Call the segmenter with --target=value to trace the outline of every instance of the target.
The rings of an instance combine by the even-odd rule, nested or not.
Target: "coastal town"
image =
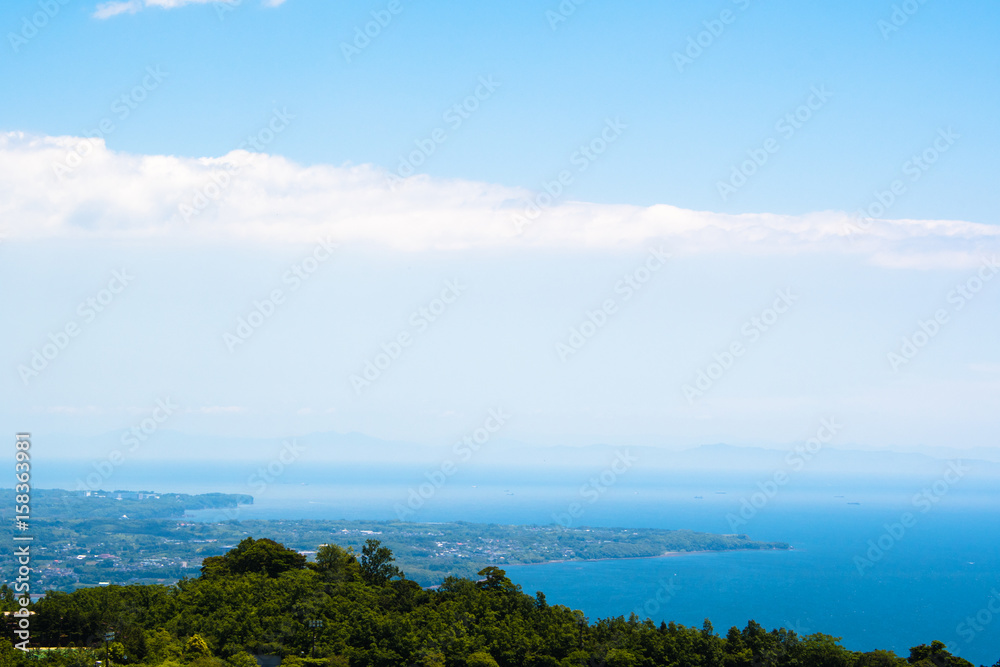
[[[393,521],[280,520],[206,521],[196,519],[192,512],[201,509],[224,509],[253,503],[251,497],[220,494],[188,495],[129,491],[89,492],[38,490],[39,515],[47,518],[35,521],[34,563],[36,591],[63,590],[114,584],[168,584],[200,574],[203,559],[224,554],[247,537],[266,537],[282,543],[311,559],[320,547],[331,542],[359,553],[366,540],[376,539],[393,550],[399,566],[410,579],[432,586],[448,576],[469,576],[483,567],[560,561],[661,556],[669,552],[721,551],[739,549],[787,549],[786,543],[758,543],[743,535],[720,535],[677,530],[505,525],[465,523],[417,523]]]

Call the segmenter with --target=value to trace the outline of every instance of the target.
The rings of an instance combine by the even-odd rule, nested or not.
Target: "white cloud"
[[[124,13],[135,13],[142,8],[142,4],[141,0],[126,0],[121,2],[116,1],[106,2],[98,5],[93,15],[97,19],[106,19]]]
[[[880,220],[860,225],[844,212],[818,212],[800,216],[767,214],[732,215],[688,210],[666,205],[644,207],[567,201],[549,206],[519,234],[515,220],[535,194],[524,189],[460,180],[437,180],[422,175],[404,180],[392,191],[385,171],[372,166],[301,166],[281,157],[238,150],[217,158],[192,159],[158,155],[135,155],[109,151],[102,140],[0,133],[0,235],[11,240],[57,238],[182,238],[188,240],[242,239],[268,243],[309,243],[322,236],[333,236],[338,241],[368,243],[408,251],[503,247],[626,249],[662,242],[679,254],[718,253],[761,254],[833,253],[857,255],[876,265],[899,268],[957,268],[978,266],[983,255],[1000,252],[1000,227],[960,221],[936,220]],[[85,154],[76,168],[59,168],[76,152]],[[188,220],[180,213],[182,204],[190,207]]]
[[[98,4],[93,16],[94,18],[105,19],[124,13],[135,13],[146,7],[158,7],[164,9],[173,9],[192,4],[202,4],[217,3],[233,5],[239,5],[243,0],[126,0],[114,1]],[[277,7],[283,4],[287,0],[262,0],[262,4],[267,7]]]

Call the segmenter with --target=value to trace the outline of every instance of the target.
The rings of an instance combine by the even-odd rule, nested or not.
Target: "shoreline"
[[[589,558],[560,559],[543,561],[536,563],[509,563],[506,565],[513,566],[540,565],[554,563],[571,563],[649,559],[677,557],[688,555],[701,554],[711,554],[741,552],[754,552],[793,551],[792,546],[787,549],[731,549],[709,550],[669,551],[659,555],[647,556],[617,557]]]
[[[694,550],[692,551],[669,551],[659,555],[647,556],[617,557],[587,558],[563,559],[543,561],[538,563],[521,563],[517,565],[536,565],[556,563],[592,562],[650,559],[675,557],[692,554],[701,554],[720,553],[726,551],[742,551],[740,550]]]

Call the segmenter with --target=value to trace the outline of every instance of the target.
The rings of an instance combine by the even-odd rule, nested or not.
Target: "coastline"
[[[591,562],[648,559],[677,557],[681,556],[699,554],[711,554],[737,552],[745,552],[752,551],[756,552],[769,551],[793,551],[792,546],[787,549],[729,549],[707,550],[675,551],[669,551],[662,554],[649,556],[615,557],[593,558],[580,558],[548,560],[535,563],[507,563],[511,566],[518,565],[537,565],[555,563]]]

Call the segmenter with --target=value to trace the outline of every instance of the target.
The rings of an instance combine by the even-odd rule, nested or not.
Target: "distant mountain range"
[[[295,441],[295,456],[305,462],[362,467],[373,465],[428,467],[451,461],[458,467],[532,468],[541,470],[606,467],[624,450],[643,470],[763,472],[785,469],[814,473],[899,474],[937,474],[947,467],[947,461],[958,459],[973,467],[977,473],[1000,477],[1000,448],[936,449],[926,454],[839,448],[814,442],[811,453],[804,443],[792,447],[772,448],[710,444],[685,449],[642,446],[580,445],[534,445],[506,438],[492,438],[479,445],[474,442],[438,446],[383,440],[357,433],[315,433],[295,438],[252,438],[193,435],[164,430],[153,434],[134,448],[122,444],[122,431],[94,436],[37,435],[35,441],[41,454],[46,451],[73,451],[74,455],[59,458],[93,462],[104,459],[117,449],[127,461],[223,461],[250,465],[269,462],[280,456],[288,457],[289,442]]]

